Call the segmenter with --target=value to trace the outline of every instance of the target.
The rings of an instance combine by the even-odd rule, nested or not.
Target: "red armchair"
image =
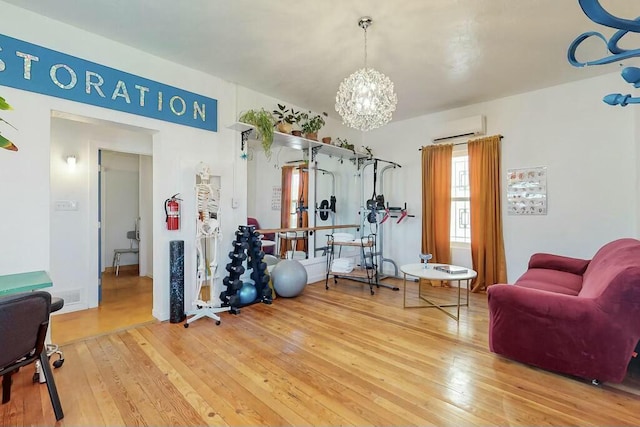
[[[547,254],[536,254],[531,257],[527,271],[512,285],[500,284],[489,287],[487,292],[490,314],[489,343],[491,350],[508,358],[549,370],[592,380],[621,382],[624,378],[635,347],[640,339],[640,241],[633,239],[620,239],[604,245],[590,261]]]

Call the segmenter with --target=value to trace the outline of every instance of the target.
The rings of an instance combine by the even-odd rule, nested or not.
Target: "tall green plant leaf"
[[[3,148],[12,151],[18,151],[18,147],[11,142],[11,141],[4,137],[5,136],[0,135],[0,148]]]
[[[1,118],[0,117],[0,122],[3,122],[10,126],[14,129],[17,130],[17,128],[10,123],[5,120]]]
[[[0,97],[0,110],[13,110],[13,109],[6,101],[3,97]]]

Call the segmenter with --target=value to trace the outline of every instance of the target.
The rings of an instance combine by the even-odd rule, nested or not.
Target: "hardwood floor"
[[[223,312],[220,327],[209,319],[196,320],[187,330],[181,324],[153,323],[69,344],[63,347],[68,362],[54,373],[65,414],[59,425],[510,425],[639,425],[640,398],[605,385],[596,387],[588,383],[516,363],[489,352],[487,341],[488,319],[486,294],[472,294],[471,307],[462,309],[459,323],[435,309],[402,309],[402,293],[380,288],[373,297],[366,286],[342,279],[327,291],[322,282],[308,286],[301,296],[289,299],[277,298],[272,305],[258,304],[243,308],[238,316]],[[0,406],[1,425],[50,425],[55,421],[45,385],[31,384],[32,369],[23,369],[14,378],[11,403]],[[437,287],[438,295],[456,290]]]
[[[99,307],[91,309],[56,315],[52,316],[51,330],[52,342],[60,345],[118,330],[136,325],[156,321],[151,314],[152,306],[152,278],[136,276],[136,271],[125,271],[116,276],[112,273],[104,273],[102,277],[102,300]]]

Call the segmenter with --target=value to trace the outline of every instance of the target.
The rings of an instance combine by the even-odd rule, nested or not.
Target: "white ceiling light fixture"
[[[368,17],[362,17],[357,24],[364,30],[364,68],[358,70],[345,79],[340,85],[336,97],[335,109],[343,119],[343,123],[351,127],[362,131],[366,131],[383,126],[391,120],[392,114],[396,109],[397,97],[394,91],[394,84],[387,76],[367,66],[367,29],[372,23],[372,19]]]

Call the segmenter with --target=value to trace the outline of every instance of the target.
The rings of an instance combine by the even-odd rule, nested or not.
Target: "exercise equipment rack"
[[[262,249],[262,234],[256,231],[255,226],[251,225],[240,225],[235,233],[235,239],[232,243],[233,249],[229,254],[231,262],[226,265],[228,276],[223,279],[223,285],[227,288],[219,294],[223,306],[229,306],[231,314],[239,314],[242,307],[258,303],[271,304],[273,297],[272,290],[269,285],[270,278],[267,272],[267,264],[263,261],[264,253]],[[243,264],[247,260],[247,270],[252,270],[250,277],[254,281],[257,294],[255,300],[242,304],[238,292],[244,284],[240,277],[246,272]]]

